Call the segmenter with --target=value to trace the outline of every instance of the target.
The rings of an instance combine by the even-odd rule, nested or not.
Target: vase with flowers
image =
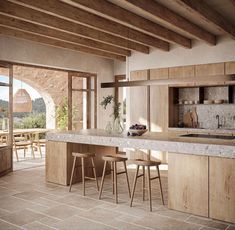
[[[122,133],[124,129],[121,115],[121,103],[119,102],[115,102],[113,95],[109,95],[105,97],[104,96],[102,102],[99,104],[106,110],[108,105],[111,104],[113,104],[113,111],[111,115],[110,113],[110,117],[112,118],[112,121],[109,121],[107,125],[106,124],[106,129],[109,133],[113,132],[118,133]]]

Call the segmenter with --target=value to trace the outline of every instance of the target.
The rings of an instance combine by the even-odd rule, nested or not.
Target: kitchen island
[[[89,151],[97,153],[96,160],[98,175],[101,175],[103,163],[101,158],[103,154],[116,154],[116,147],[119,147],[165,151],[169,152],[168,177],[168,208],[173,209],[235,223],[235,139],[231,140],[204,138],[183,137],[176,133],[172,134],[164,133],[147,133],[140,137],[127,137],[126,134],[109,134],[103,130],[89,130],[74,131],[50,132],[47,135],[46,178],[50,182],[68,185],[72,164],[72,158],[71,153],[74,151]],[[79,181],[79,174],[74,181]]]

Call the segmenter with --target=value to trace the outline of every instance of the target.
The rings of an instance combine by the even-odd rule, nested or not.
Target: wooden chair
[[[38,149],[41,157],[42,159],[42,151],[41,147],[46,145],[46,140],[44,139],[40,139],[40,133],[34,133],[33,136],[33,146],[36,147],[37,151]]]
[[[18,162],[19,160],[18,151],[19,149],[23,149],[24,151],[24,159],[26,156],[26,149],[31,149],[31,153],[34,159],[35,157],[33,146],[32,140],[30,134],[23,134],[25,135],[17,134],[19,135],[14,135],[13,138],[13,148],[14,148],[17,160]]]
[[[107,164],[107,162],[109,162],[111,166],[112,181],[113,189],[113,193],[115,196],[115,202],[118,203],[118,199],[117,184],[117,175],[119,175],[125,173],[126,175],[127,184],[128,188],[129,195],[130,197],[130,188],[129,181],[126,164],[127,158],[118,156],[108,155],[107,156],[103,156],[104,164],[103,173],[102,175],[101,186],[99,194],[99,199],[101,199],[101,198],[103,187],[105,176]],[[120,172],[117,172],[117,163],[119,162],[123,162],[124,167],[124,171]]]
[[[74,173],[76,166],[76,162],[77,158],[81,158],[81,165],[80,165],[76,167],[81,167],[82,171],[82,175],[83,189],[83,196],[85,196],[85,179],[95,180],[96,182],[98,191],[99,191],[98,178],[97,180],[95,165],[94,160],[95,154],[93,153],[74,153],[76,152],[72,153],[72,154],[74,158],[72,170],[70,180],[70,185],[69,192],[71,192],[72,184]],[[89,168],[88,167],[85,167],[84,160],[85,158],[89,158],[91,161],[92,167],[89,167],[92,168],[94,176],[93,178],[85,176],[85,168]]]
[[[133,185],[131,196],[130,207],[132,207],[133,200],[136,186],[137,179],[141,177],[143,177],[142,185],[143,195],[143,202],[145,199],[145,166],[147,169],[147,175],[148,191],[150,206],[150,211],[152,211],[152,205],[151,186],[151,181],[158,178],[159,182],[161,194],[161,197],[163,205],[164,205],[164,201],[162,187],[160,175],[159,166],[161,163],[161,161],[160,160],[156,161],[137,159],[132,161],[133,164],[137,165],[137,167]],[[155,166],[158,173],[158,176],[150,178],[150,168],[151,166]],[[143,173],[139,175],[139,167],[142,166],[143,172]]]

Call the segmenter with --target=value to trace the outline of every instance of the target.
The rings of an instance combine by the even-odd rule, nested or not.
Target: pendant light
[[[22,81],[21,83],[21,89],[18,89],[16,93],[14,94],[13,99],[13,112],[32,112],[32,102],[31,98],[29,94],[26,90],[22,88]]]

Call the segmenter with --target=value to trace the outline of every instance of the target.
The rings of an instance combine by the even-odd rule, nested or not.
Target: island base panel
[[[177,210],[202,216],[208,217],[208,156],[199,156],[179,154],[173,153],[169,153],[168,158],[168,207],[171,209]]]
[[[229,222],[235,223],[235,159],[222,158],[216,157],[210,157],[209,162],[209,179],[210,177],[209,183],[210,187],[209,188],[209,196],[210,198],[209,205],[210,203],[209,212],[211,218],[217,219]]]
[[[103,166],[104,163],[102,159],[103,155],[109,154],[113,155],[116,154],[116,147],[112,147],[92,145],[72,143],[51,141],[46,142],[46,181],[58,184],[65,185],[69,185],[72,168],[73,161],[72,152],[89,152],[96,153],[95,162],[97,175],[99,178],[102,174]],[[81,182],[81,168],[76,168],[74,175],[73,183]],[[90,168],[86,168],[85,171],[86,176],[93,176],[92,169]],[[90,161],[86,159],[86,166],[90,167]],[[77,161],[77,166],[81,164],[79,158]]]

